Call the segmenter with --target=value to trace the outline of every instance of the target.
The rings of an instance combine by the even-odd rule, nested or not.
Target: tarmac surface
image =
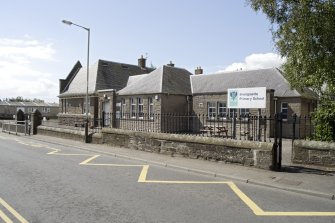
[[[169,167],[216,177],[221,178],[258,185],[315,196],[335,200],[335,168],[330,168],[318,166],[308,166],[293,164],[290,161],[291,147],[291,140],[283,140],[283,166],[281,171],[277,172],[250,167],[247,167],[231,163],[217,162],[186,158],[178,156],[171,157],[171,156],[123,148],[112,147],[107,145],[87,144],[81,142],[53,137],[40,135],[25,136],[31,140],[41,141],[55,144],[72,146],[80,149],[118,157],[121,157],[133,160],[143,161],[149,164]]]

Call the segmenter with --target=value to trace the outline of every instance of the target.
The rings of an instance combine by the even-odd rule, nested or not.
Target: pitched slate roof
[[[147,73],[152,71],[154,69],[148,68],[144,69],[138,66],[134,65],[127,64],[114,62],[103,60],[98,60],[95,64],[91,65],[89,69],[89,76],[88,91],[89,95],[95,94],[98,90],[111,89],[119,90],[126,86],[129,76],[142,74]],[[81,96],[86,94],[86,85],[87,73],[86,66],[78,70],[74,77],[71,81],[68,86],[58,97],[77,96]]]
[[[165,65],[147,74],[135,76],[130,77],[128,81],[127,86],[119,91],[118,92],[119,95],[128,95],[151,94],[164,93],[168,94],[181,95],[191,95],[190,76],[192,74],[185,69],[168,66]]]
[[[278,97],[301,97],[316,98],[316,96],[313,92],[308,89],[305,89],[303,94],[294,89],[291,89],[289,82],[285,79],[282,73],[279,69],[273,68],[269,69],[265,69],[242,71],[230,72],[226,72],[214,74],[206,75],[192,75],[191,79],[192,85],[192,93],[195,94],[216,93],[220,93],[227,92],[227,88],[238,88],[261,87],[265,87],[268,89],[275,89],[274,95]]]

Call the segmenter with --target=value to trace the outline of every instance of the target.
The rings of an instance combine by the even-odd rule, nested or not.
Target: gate
[[[8,133],[10,134],[12,133],[17,135],[19,134],[30,135],[31,131],[31,126],[29,120],[21,121],[5,120],[1,122],[2,132]]]
[[[283,114],[279,113],[275,115],[274,124],[274,142],[272,152],[272,167],[271,169],[275,171],[279,171],[281,170],[282,156],[282,115]]]

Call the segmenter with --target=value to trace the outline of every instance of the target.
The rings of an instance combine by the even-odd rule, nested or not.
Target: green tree
[[[304,88],[309,88],[319,95],[320,99],[320,105],[315,114],[315,123],[318,125],[316,129],[328,129],[329,133],[326,138],[321,138],[325,133],[318,131],[317,133],[318,139],[335,140],[334,134],[335,128],[334,124],[335,110],[335,103],[333,103],[335,96],[335,0],[247,0],[248,2],[255,11],[262,11],[268,18],[272,25],[271,29],[274,41],[279,53],[288,60],[283,66],[284,72],[292,87],[303,91]]]

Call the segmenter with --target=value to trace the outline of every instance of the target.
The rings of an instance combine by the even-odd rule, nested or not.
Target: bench
[[[215,127],[219,130],[217,132],[220,137],[222,133],[222,135],[223,137],[225,133],[226,138],[228,138],[228,129],[225,128],[227,127],[222,126],[219,126]]]

